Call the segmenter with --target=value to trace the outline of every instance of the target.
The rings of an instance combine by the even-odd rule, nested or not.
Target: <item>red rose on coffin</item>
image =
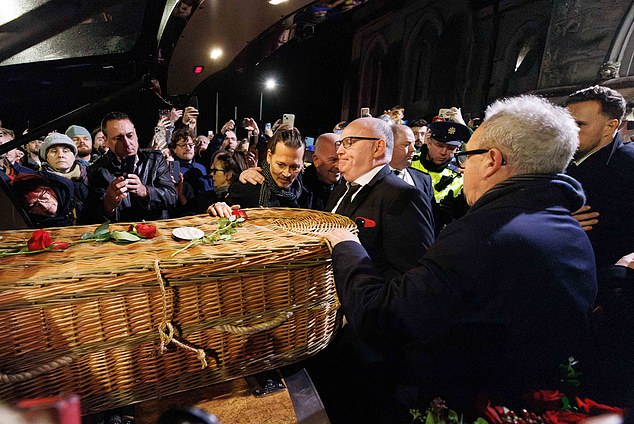
[[[42,250],[48,248],[53,242],[53,240],[48,232],[47,232],[42,229],[34,231],[31,237],[27,243],[28,250],[33,251],[38,250]]]
[[[49,233],[42,229],[34,231],[31,237],[27,243],[27,247],[29,251],[33,251],[42,250],[49,248],[53,250],[66,250],[69,246],[69,242],[54,242]]]
[[[245,220],[249,218],[248,217],[245,211],[240,209],[232,209],[231,214],[237,218],[244,218]]]
[[[157,230],[155,226],[150,224],[140,224],[136,224],[136,226],[130,226],[128,231],[134,231],[140,236],[147,239],[155,238]]]

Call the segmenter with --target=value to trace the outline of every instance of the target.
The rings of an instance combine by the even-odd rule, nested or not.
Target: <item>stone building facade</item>
[[[361,107],[369,107],[374,117],[395,104],[405,105],[408,118],[433,117],[439,108],[460,106],[466,116],[475,116],[496,98],[528,92],[540,93],[557,101],[578,88],[598,83],[606,84],[620,90],[628,98],[634,96],[634,39],[631,34],[634,21],[634,2],[619,0],[449,0],[423,1],[373,0],[355,12],[353,20],[356,29],[353,41],[351,63],[344,88],[342,117],[354,118]]]

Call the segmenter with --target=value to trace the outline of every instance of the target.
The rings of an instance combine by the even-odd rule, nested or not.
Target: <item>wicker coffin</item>
[[[337,323],[337,303],[328,247],[312,233],[354,225],[347,218],[327,213],[294,209],[247,209],[249,218],[229,241],[194,246],[174,256],[170,256],[186,244],[171,237],[173,229],[182,226],[194,226],[208,233],[218,229],[217,219],[202,215],[188,218],[157,221],[158,234],[155,238],[125,245],[108,242],[91,242],[74,245],[62,252],[49,252],[0,258],[0,321],[3,326],[3,341],[0,345],[0,400],[8,401],[72,392],[81,395],[83,413],[87,414],[228,380],[296,362],[317,352],[329,343]],[[49,230],[55,241],[78,240],[82,233],[94,231],[95,227],[68,227]],[[25,241],[32,235],[32,230],[0,232],[2,245]],[[126,229],[127,225],[111,223],[111,229]]]

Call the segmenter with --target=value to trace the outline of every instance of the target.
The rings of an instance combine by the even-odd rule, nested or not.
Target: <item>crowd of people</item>
[[[559,365],[572,356],[597,366],[588,381],[598,395],[612,402],[626,402],[634,377],[633,326],[632,284],[634,268],[634,145],[620,136],[627,101],[615,90],[595,85],[569,95],[564,108],[534,95],[498,100],[487,108],[484,119],[464,122],[458,108],[449,108],[446,116],[406,121],[404,108],[396,107],[377,118],[366,116],[341,124],[318,137],[310,153],[299,129],[277,124],[261,133],[255,119],[244,119],[245,139],[237,140],[235,121],[229,120],[218,134],[196,135],[197,109],[174,110],[159,119],[150,149],[140,149],[132,118],[120,112],[108,113],[94,132],[76,124],[2,155],[0,174],[35,227],[81,223],[152,220],[207,212],[213,216],[230,216],[232,207],[274,207],[311,208],[349,216],[358,226],[357,235],[341,229],[324,235],[333,246],[333,265],[337,290],[347,322],[333,342],[307,365],[333,422],[402,422],[410,409],[437,395],[468,411],[485,397],[513,404],[529,389],[556,387]],[[13,137],[12,131],[0,128],[0,145]]]

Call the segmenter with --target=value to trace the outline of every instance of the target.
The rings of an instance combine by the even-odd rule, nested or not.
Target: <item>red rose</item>
[[[584,414],[568,410],[560,410],[558,411],[547,411],[542,415],[545,420],[548,424],[574,424],[579,422],[589,417]]]
[[[51,246],[52,250],[65,250],[69,247],[69,243],[67,242],[54,242]]]
[[[245,211],[240,209],[232,209],[232,210],[231,214],[237,218],[243,218],[247,221],[248,217]]]
[[[156,226],[149,224],[137,224],[135,229],[137,234],[142,237],[148,239],[154,238],[156,236],[156,232],[157,232]]]
[[[27,243],[28,250],[32,251],[45,249],[53,243],[53,241],[49,233],[41,229],[34,231],[31,237]]]

